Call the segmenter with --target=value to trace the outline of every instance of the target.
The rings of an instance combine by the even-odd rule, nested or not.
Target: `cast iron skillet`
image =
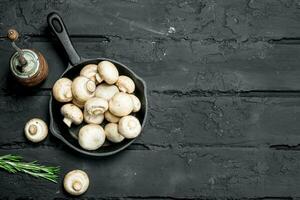
[[[147,105],[146,86],[145,82],[125,65],[121,63],[111,59],[103,58],[89,59],[85,59],[79,56],[74,48],[70,39],[66,28],[60,16],[56,13],[50,13],[48,16],[48,24],[63,46],[67,54],[70,61],[66,70],[60,77],[66,77],[72,80],[79,75],[80,71],[85,65],[90,64],[97,64],[101,61],[106,60],[112,62],[116,66],[118,70],[120,75],[126,75],[132,78],[136,85],[135,94],[140,100],[142,105],[140,111],[134,114],[138,118],[141,123],[143,128],[145,124],[147,113]],[[55,137],[56,137],[73,149],[83,154],[94,156],[106,156],[114,154],[124,149],[130,145],[135,139],[126,139],[121,142],[116,144],[107,144],[107,146],[101,146],[98,150],[92,151],[85,150],[80,147],[77,140],[73,138],[76,137],[81,126],[77,126],[72,124],[72,128],[68,128],[63,122],[63,117],[60,112],[60,109],[63,104],[60,103],[53,99],[52,94],[49,102],[50,118],[50,130]]]

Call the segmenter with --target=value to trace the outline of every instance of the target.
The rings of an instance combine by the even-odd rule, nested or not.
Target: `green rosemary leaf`
[[[22,162],[22,158],[23,157],[9,154],[8,155],[0,156],[0,168],[4,169],[10,173],[14,173],[21,172],[26,173],[37,178],[42,178],[52,182],[57,183],[58,175],[60,170],[59,167],[50,167],[38,164],[37,161],[27,162],[29,163]]]

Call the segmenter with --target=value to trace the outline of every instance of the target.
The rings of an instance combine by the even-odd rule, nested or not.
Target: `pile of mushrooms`
[[[79,75],[73,80],[66,78],[62,78],[56,81],[53,87],[53,95],[57,102],[65,103],[60,110],[63,117],[63,122],[69,127],[86,123],[79,131],[78,138],[78,143],[83,149],[90,150],[95,150],[101,147],[104,143],[106,139],[113,143],[118,143],[124,140],[125,138],[130,139],[137,137],[141,131],[141,125],[138,119],[132,113],[138,112],[141,108],[141,101],[134,95],[135,87],[135,82],[129,77],[124,75],[120,75],[115,65],[108,61],[101,61],[98,65],[94,64],[89,64],[83,67]]]

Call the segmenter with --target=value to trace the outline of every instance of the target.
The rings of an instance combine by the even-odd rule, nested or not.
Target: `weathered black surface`
[[[25,47],[35,48],[43,52],[49,64],[50,73],[46,82],[39,87],[31,90],[25,90],[17,85],[9,75],[8,62],[10,56],[13,52],[8,42],[1,36],[0,41],[0,129],[0,154],[15,153],[24,156],[28,161],[37,160],[44,164],[62,166],[61,180],[57,185],[20,174],[12,175],[0,170],[0,199],[67,199],[71,197],[64,193],[61,185],[64,174],[70,170],[78,168],[87,171],[91,178],[91,186],[82,199],[184,199],[188,198],[213,199],[298,199],[300,195],[300,122],[300,1],[292,0],[281,1],[277,0],[256,1],[230,0],[206,1],[188,0],[152,1],[144,0],[92,1],[67,0],[31,1],[4,0],[0,1],[0,35],[4,36],[9,27],[14,27],[24,34],[20,43]],[[120,61],[129,66],[147,81],[148,86],[150,112],[147,124],[141,137],[126,150],[112,157],[95,159],[78,155],[50,135],[42,144],[31,144],[23,137],[23,127],[27,120],[33,117],[39,117],[49,121],[48,107],[49,93],[54,82],[65,69],[67,61],[62,49],[48,31],[45,17],[52,11],[59,11],[63,17],[78,51],[84,57],[109,57]]]

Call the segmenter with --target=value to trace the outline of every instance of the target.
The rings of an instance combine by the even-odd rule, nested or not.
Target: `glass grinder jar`
[[[31,49],[20,49],[15,43],[15,41],[19,38],[19,34],[16,30],[12,29],[9,29],[8,32],[7,36],[11,42],[13,47],[16,51],[12,56],[10,59],[10,69],[13,75],[16,79],[19,82],[23,85],[29,87],[38,85],[40,83],[46,79],[48,74],[48,65],[44,57],[39,51]]]

